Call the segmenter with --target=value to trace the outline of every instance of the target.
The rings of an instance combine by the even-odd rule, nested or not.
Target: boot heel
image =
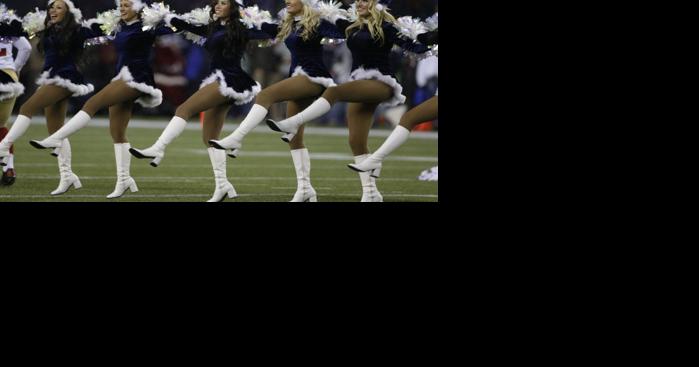
[[[290,133],[285,133],[281,138],[281,140],[287,143],[288,143],[294,138],[296,134]]]
[[[233,190],[229,190],[227,194],[229,199],[235,199],[233,198],[237,197],[237,193]]]
[[[239,149],[233,149],[229,151],[227,155],[232,158],[237,158],[239,153]]]
[[[129,187],[129,189],[132,193],[137,192],[139,191],[137,186],[135,182],[133,182]]]
[[[372,169],[370,176],[376,178],[380,178],[381,168],[377,168],[373,170]]]
[[[79,189],[83,186],[82,185],[79,179],[75,178],[77,179],[72,183],[74,184],[72,184],[75,189]]]
[[[158,167],[160,164],[163,158],[164,157],[155,157],[150,163],[150,165],[154,167]]]

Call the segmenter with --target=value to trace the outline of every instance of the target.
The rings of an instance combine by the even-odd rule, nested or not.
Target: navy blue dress
[[[60,44],[59,38],[54,25],[44,31],[42,36],[44,49],[45,61],[42,73],[36,82],[39,86],[48,85],[53,85],[64,88],[70,91],[74,97],[85,95],[95,90],[92,84],[86,83],[82,74],[78,69],[76,63],[77,54],[79,55],[87,39],[103,36],[104,35],[98,24],[94,24],[89,27],[80,27],[66,45]],[[58,51],[62,49],[69,50],[63,55]]]
[[[118,74],[111,81],[124,80],[128,86],[145,94],[135,101],[145,107],[151,108],[162,104],[162,91],[156,87],[150,62],[155,37],[175,33],[170,27],[160,26],[146,31],[142,30],[143,25],[140,20],[129,25],[122,21],[113,42],[117,50],[118,58],[116,70]]]
[[[352,54],[353,60],[351,80],[363,80],[372,79],[380,81],[394,88],[393,98],[381,104],[388,107],[396,106],[404,103],[406,98],[402,93],[402,87],[395,78],[394,71],[390,64],[390,54],[393,47],[397,45],[408,51],[416,53],[423,53],[429,50],[425,45],[402,38],[394,25],[388,22],[383,22],[384,42],[373,39],[367,27],[363,26],[357,31],[353,31],[347,40],[347,45]],[[336,24],[340,31],[344,32],[352,23],[343,19],[339,19]]]
[[[318,27],[307,41],[302,38],[303,29],[295,26],[293,31],[288,35],[284,42],[291,54],[291,65],[289,73],[289,77],[300,75],[305,75],[311,82],[322,85],[327,88],[336,85],[323,61],[323,46],[320,41],[324,38],[337,39],[344,39],[345,35],[336,26],[325,20],[321,20]],[[262,23],[262,31],[267,33],[272,37],[276,37],[280,28],[277,24]]]
[[[215,82],[219,82],[219,90],[222,95],[233,100],[236,105],[242,105],[251,102],[261,90],[261,85],[250,77],[241,67],[241,62],[245,49],[233,50],[231,55],[224,55],[226,27],[219,22],[215,27],[210,36],[208,25],[199,26],[191,24],[177,17],[172,17],[170,23],[179,30],[187,31],[206,38],[204,46],[212,56],[211,67],[212,74],[201,83],[200,89]],[[259,39],[268,39],[273,37],[264,32],[253,29],[247,29],[248,40]]]

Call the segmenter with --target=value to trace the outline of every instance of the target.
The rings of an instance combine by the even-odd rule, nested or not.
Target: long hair
[[[76,21],[72,12],[67,9],[66,13],[62,21],[55,24],[49,25],[50,20],[50,16],[48,11],[44,22],[45,26],[45,30],[42,32],[46,35],[55,34],[58,44],[59,56],[65,56],[71,51],[70,43],[73,37],[79,32],[80,26]],[[39,50],[43,52],[44,48],[43,41],[43,37],[41,37],[38,46]],[[79,52],[83,52],[81,47]],[[77,57],[78,55],[73,55]]]
[[[384,10],[380,11],[376,8],[377,0],[370,0],[369,12],[370,14],[366,22],[369,31],[373,39],[380,40],[382,45],[385,41],[385,37],[382,26],[383,22],[385,21],[396,24],[396,19],[388,12],[388,8],[384,8]],[[364,24],[364,18],[360,17],[346,29],[346,36],[349,38],[351,34],[360,30]]]
[[[243,52],[247,44],[248,39],[245,27],[240,20],[241,19],[239,6],[234,0],[230,0],[231,15],[225,26],[226,27],[225,46],[223,52],[223,57],[231,57],[235,55],[237,50],[239,54]],[[218,2],[218,0],[211,0],[210,5],[211,9],[210,13],[209,36],[213,33],[219,21],[214,18],[215,12],[215,6]]]
[[[311,7],[304,4],[302,14],[302,18],[299,24],[303,29],[301,36],[304,41],[308,41],[313,36],[320,24],[320,15],[315,11],[311,9]],[[293,30],[294,16],[288,13],[285,18],[284,18],[277,36],[277,40],[285,40]]]

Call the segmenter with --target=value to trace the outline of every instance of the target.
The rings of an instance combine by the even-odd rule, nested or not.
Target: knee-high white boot
[[[243,138],[253,130],[258,124],[264,120],[268,113],[267,109],[257,104],[255,104],[237,129],[231,134],[225,138],[220,140],[210,140],[209,144],[218,149],[229,150],[228,155],[233,158],[237,158],[238,152],[242,145]]]
[[[282,139],[287,142],[291,141],[296,134],[300,126],[325,114],[331,110],[332,106],[325,98],[320,97],[304,110],[293,116],[281,121],[277,122],[270,119],[267,120],[267,124],[272,130],[286,133]]]
[[[290,150],[296,171],[297,179],[297,190],[291,202],[317,202],[317,194],[311,184],[310,177],[311,163],[308,149],[304,148],[302,149]]]
[[[383,198],[379,191],[376,185],[375,178],[371,177],[369,172],[359,172],[360,179],[362,184],[363,192],[361,202],[383,202]],[[365,155],[355,156],[355,164],[360,164],[369,157],[369,154],[363,154]]]
[[[185,128],[187,123],[185,120],[175,115],[155,143],[151,147],[144,149],[140,149],[130,148],[129,150],[131,154],[140,159],[147,158],[152,159],[150,165],[157,168],[164,157],[165,148],[180,135],[181,135]]]
[[[9,130],[7,134],[4,139],[0,142],[0,165],[5,166],[5,160],[10,154],[9,150],[13,143],[26,132],[31,122],[31,118],[23,115],[18,115],[15,121]]]
[[[382,163],[386,156],[405,143],[408,139],[410,131],[404,127],[399,125],[393,131],[380,148],[359,164],[349,164],[348,166],[352,169],[359,172],[369,172],[372,177],[378,178],[380,175]]]
[[[128,143],[118,143],[114,145],[117,174],[117,180],[115,188],[113,192],[106,197],[110,199],[121,197],[128,189],[132,192],[137,192],[138,188],[134,180],[130,175],[130,166],[131,156],[129,152],[130,144]]]
[[[220,202],[224,200],[227,195],[230,200],[238,196],[232,184],[227,180],[226,157],[226,152],[212,147],[207,149],[210,158],[214,173],[216,188],[212,198],[207,202]]]
[[[62,127],[56,132],[45,139],[40,141],[34,140],[30,141],[31,145],[38,149],[55,148],[60,147],[62,142],[70,136],[87,125],[92,118],[85,112],[81,110]]]
[[[82,185],[77,175],[72,172],[71,165],[72,155],[70,141],[66,138],[62,143],[59,150],[58,161],[60,176],[60,183],[56,190],[50,193],[52,195],[60,195],[68,191],[72,185],[75,189],[80,189]]]

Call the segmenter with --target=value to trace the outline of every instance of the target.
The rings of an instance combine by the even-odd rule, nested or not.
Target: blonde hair
[[[396,20],[388,11],[387,7],[380,11],[376,8],[377,0],[370,0],[369,13],[369,17],[367,18],[358,17],[357,20],[346,29],[346,35],[348,39],[350,37],[350,33],[359,31],[364,24],[364,19],[367,19],[366,24],[367,22],[368,29],[373,39],[379,39],[382,45],[385,41],[385,37],[382,26],[383,22],[386,21],[395,24]]]
[[[308,41],[316,31],[320,24],[320,15],[315,11],[311,9],[311,7],[304,4],[303,9],[302,18],[300,22],[300,25],[303,29],[301,36],[304,41]],[[296,17],[288,12],[280,27],[280,30],[277,36],[277,40],[285,40],[293,30],[294,18]]]

